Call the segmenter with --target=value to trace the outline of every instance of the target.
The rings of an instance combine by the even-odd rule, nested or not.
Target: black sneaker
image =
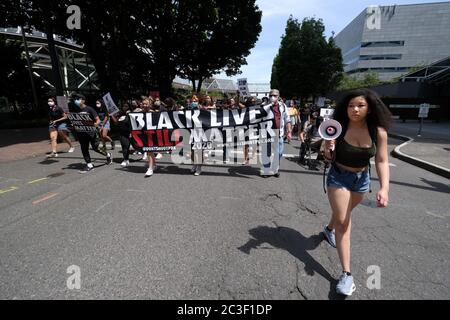
[[[79,171],[77,171],[81,174],[87,173],[92,171],[95,169],[93,168],[95,167],[91,166],[86,165],[85,168]]]
[[[107,165],[113,164],[112,163],[112,157],[111,153],[107,153]]]

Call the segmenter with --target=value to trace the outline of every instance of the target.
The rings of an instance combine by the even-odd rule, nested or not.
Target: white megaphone
[[[319,127],[318,132],[321,138],[325,140],[334,140],[338,138],[341,135],[342,131],[342,127],[341,125],[338,121],[331,119],[327,120],[324,120]]]

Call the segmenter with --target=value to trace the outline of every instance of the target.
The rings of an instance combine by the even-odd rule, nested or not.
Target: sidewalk
[[[425,121],[422,130],[421,137],[417,136],[419,129],[419,121],[408,121],[404,123],[396,120],[389,134],[393,137],[403,137],[406,142],[395,149],[392,153],[393,156],[412,164],[450,179],[450,122],[445,122],[437,123]]]
[[[32,157],[43,156],[47,153],[51,153],[51,147],[49,133],[47,126],[42,128],[14,129],[0,130],[0,163],[15,161]],[[67,151],[69,147],[66,143],[58,143],[57,152]],[[78,143],[74,141],[74,146],[78,146]]]

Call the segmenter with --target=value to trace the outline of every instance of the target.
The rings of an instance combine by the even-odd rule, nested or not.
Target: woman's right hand
[[[326,140],[325,143],[325,151],[334,151],[335,145],[335,140]]]
[[[324,152],[324,156],[325,160],[330,161],[332,161],[333,156],[333,152],[335,148],[335,140],[326,140],[325,143]]]

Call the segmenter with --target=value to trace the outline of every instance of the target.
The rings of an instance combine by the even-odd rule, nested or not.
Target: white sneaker
[[[124,160],[121,164],[122,167],[127,167],[129,165],[129,161],[128,160]]]
[[[68,153],[73,153],[75,149],[73,148],[75,147],[71,147],[68,151]]]
[[[161,159],[162,158],[162,154],[161,153],[157,153],[155,157],[157,159]]]
[[[146,152],[145,152],[142,159],[142,160],[146,161],[144,160],[148,160],[148,156]]]
[[[149,177],[153,175],[153,170],[150,168],[149,168],[146,173],[145,176],[145,177]]]

